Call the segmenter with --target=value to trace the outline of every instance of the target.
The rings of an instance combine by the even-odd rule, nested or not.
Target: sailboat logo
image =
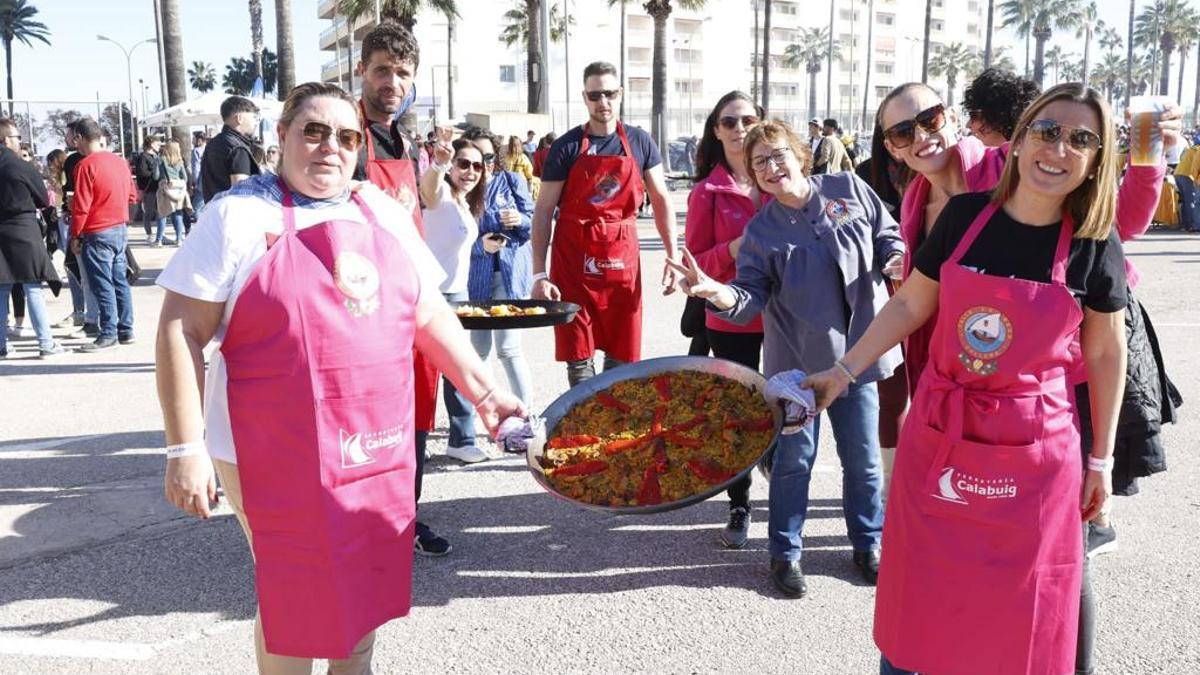
[[[348,433],[343,429],[339,429],[339,434],[342,468],[352,468],[372,463],[376,461],[362,449],[362,433]]]
[[[1008,317],[994,307],[978,306],[969,309],[961,315],[957,325],[959,338],[964,351],[960,355],[960,361],[970,372],[980,375],[990,375],[996,371],[996,360],[1010,347],[1013,337],[1013,327]]]
[[[946,467],[943,471],[938,482],[938,493],[932,495],[943,500],[966,505],[967,501],[955,490],[953,482],[955,469],[952,467]]]

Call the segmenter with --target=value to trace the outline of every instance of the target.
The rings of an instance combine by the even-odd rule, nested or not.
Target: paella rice
[[[761,394],[738,381],[700,371],[681,371],[619,382],[571,409],[550,433],[541,463],[543,473],[558,492],[574,500],[611,507],[636,506],[672,503],[727,482],[756,461],[774,437],[775,417]]]

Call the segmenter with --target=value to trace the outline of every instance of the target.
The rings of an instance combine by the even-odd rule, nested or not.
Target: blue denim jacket
[[[532,286],[532,261],[530,244],[531,226],[534,204],[524,177],[512,172],[496,172],[487,186],[484,211],[479,219],[479,236],[473,245],[468,280],[469,301],[476,302],[491,300],[494,266],[493,255],[500,255],[500,270],[509,298],[529,298]],[[506,246],[496,254],[488,254],[483,247],[483,236],[492,232],[501,232],[510,238]],[[514,229],[506,229],[502,226],[499,215],[501,210],[514,208],[521,212],[522,217],[520,225]]]

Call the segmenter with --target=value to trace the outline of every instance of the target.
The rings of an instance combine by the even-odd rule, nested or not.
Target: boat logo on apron
[[[976,306],[965,311],[958,320],[957,329],[960,342],[964,350],[959,356],[960,361],[970,372],[984,376],[993,374],[996,370],[996,361],[1012,344],[1013,332],[1010,320],[996,308],[985,306]]]
[[[386,450],[400,444],[404,439],[401,426],[395,426],[381,431],[351,433],[339,428],[339,444],[341,452],[341,468],[346,469],[353,468],[373,463],[375,459],[368,451]]]
[[[357,253],[346,251],[337,255],[334,265],[334,279],[336,287],[346,297],[345,306],[352,316],[360,317],[372,314],[379,308],[378,292],[380,285],[380,276],[374,264],[365,257]]]
[[[603,174],[597,178],[594,188],[594,193],[589,202],[593,204],[601,204],[609,201],[621,191],[621,184],[618,178],[611,174]]]
[[[938,481],[938,492],[932,496],[942,500],[960,504],[967,505],[968,501],[961,493],[966,493],[988,499],[1010,499],[1016,497],[1018,490],[1015,481],[1010,478],[982,479],[962,472],[953,467],[945,467]]]

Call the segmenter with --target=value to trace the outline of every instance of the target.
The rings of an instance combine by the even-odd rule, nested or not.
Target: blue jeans
[[[855,551],[879,549],[883,520],[881,497],[882,482],[878,438],[878,395],[875,383],[851,385],[845,395],[837,399],[827,410],[843,471],[843,508],[850,541]],[[794,434],[778,436],[769,489],[769,552],[772,560],[800,560],[802,551],[802,531],[808,506],[811,471],[816,458],[821,422],[820,417]]]
[[[443,377],[443,398],[449,418],[449,445],[453,447],[475,446],[475,414],[473,405],[464,396],[460,394],[448,378]],[[468,294],[465,290],[461,292],[443,294],[448,302],[464,302],[468,300]]]
[[[127,242],[127,227],[122,224],[94,233],[85,233],[80,237],[82,245],[82,266],[87,277],[87,284],[96,295],[99,311],[99,339],[107,339],[133,336],[133,314],[131,290],[126,277],[127,260],[125,253]]]
[[[897,668],[890,663],[885,656],[881,655],[880,664],[880,675],[919,675],[914,671],[905,670]]]
[[[155,239],[155,243],[162,243],[164,230],[168,218],[172,220],[175,236],[175,243],[180,243],[184,224],[183,219],[183,210],[178,210],[158,219],[156,228]]]
[[[24,290],[27,314],[30,319],[38,340],[39,349],[47,350],[53,348],[55,341],[52,334],[46,307],[42,293],[42,282],[20,284]],[[3,308],[0,312],[0,353],[7,353],[8,300],[14,284],[0,284],[0,298],[4,298],[0,304]]]
[[[532,374],[521,349],[520,330],[475,330],[470,332],[471,342],[480,358],[487,363],[491,355],[493,342],[496,346],[498,358],[504,369],[513,393],[528,407],[530,403]],[[502,273],[498,271],[493,273],[492,300],[505,300],[510,299],[505,289]]]
[[[1181,230],[1192,231],[1197,229],[1196,209],[1197,205],[1197,187],[1190,177],[1184,176],[1174,176],[1179,195],[1179,226]]]

